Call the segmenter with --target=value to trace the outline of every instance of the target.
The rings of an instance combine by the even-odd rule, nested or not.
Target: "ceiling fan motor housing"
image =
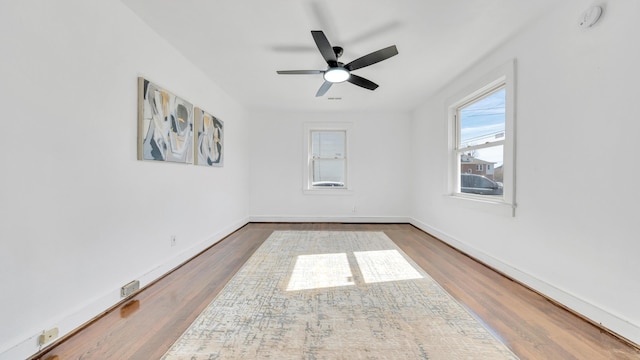
[[[333,46],[333,50],[337,58],[341,57],[343,55],[344,49],[342,47],[338,46]]]

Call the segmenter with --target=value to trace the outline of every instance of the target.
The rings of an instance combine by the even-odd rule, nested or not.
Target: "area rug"
[[[518,359],[515,355],[406,255],[382,232],[276,231],[271,235],[168,351],[162,359],[432,359]]]

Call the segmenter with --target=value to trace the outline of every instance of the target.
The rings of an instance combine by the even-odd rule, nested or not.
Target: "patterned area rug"
[[[515,355],[486,329],[405,254],[382,232],[277,231],[272,234],[169,350],[162,359],[493,359],[518,359]]]

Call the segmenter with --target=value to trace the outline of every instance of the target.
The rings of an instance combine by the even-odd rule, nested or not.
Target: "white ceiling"
[[[288,0],[120,0],[205,73],[226,92],[246,107],[294,110],[411,110],[457,75],[554,6],[554,0]],[[324,97],[316,98],[315,93],[323,82],[322,75],[277,75],[275,70],[326,69],[326,65],[310,34],[310,30],[323,30],[332,45],[344,47],[344,55],[339,59],[345,63],[389,45],[397,45],[399,55],[353,72],[380,85],[374,92],[348,83],[334,84]]]

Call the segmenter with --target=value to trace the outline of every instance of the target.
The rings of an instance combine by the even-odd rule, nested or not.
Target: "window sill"
[[[308,195],[331,195],[340,196],[349,195],[353,195],[353,191],[351,189],[345,188],[303,188],[302,190],[303,194]]]
[[[476,196],[456,193],[454,194],[446,194],[445,197],[458,204],[466,209],[476,210],[497,215],[515,217],[516,205],[507,202],[502,198],[487,198],[484,196]]]

